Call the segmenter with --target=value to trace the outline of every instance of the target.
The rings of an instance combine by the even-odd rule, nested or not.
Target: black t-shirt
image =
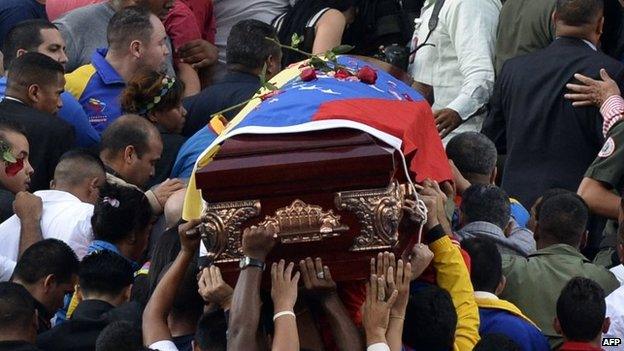
[[[38,351],[42,350],[40,349],[33,344],[29,343],[25,341],[0,341],[0,351]]]

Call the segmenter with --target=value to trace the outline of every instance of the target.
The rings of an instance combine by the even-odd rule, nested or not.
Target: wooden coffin
[[[280,229],[279,241],[268,257],[267,264],[280,259],[297,262],[306,257],[321,257],[325,265],[329,266],[336,281],[348,281],[368,278],[370,258],[382,251],[392,251],[399,255],[413,246],[415,229],[404,220],[402,207],[407,188],[401,185],[405,179],[399,152],[366,133],[348,129],[335,129],[326,131],[272,135],[242,135],[226,140],[213,161],[196,173],[196,180],[207,206],[203,214],[203,241],[211,258],[222,270],[225,280],[233,285],[238,275],[239,258],[243,257],[241,246],[242,230],[248,226],[271,222]]]

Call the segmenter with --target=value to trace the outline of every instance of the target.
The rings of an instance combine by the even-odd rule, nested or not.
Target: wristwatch
[[[257,267],[264,271],[265,267],[265,263],[263,261],[246,256],[240,260],[239,266],[241,270],[242,270],[250,266]]]

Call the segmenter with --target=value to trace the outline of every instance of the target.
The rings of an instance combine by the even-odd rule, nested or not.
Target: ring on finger
[[[317,272],[317,274],[316,274],[318,279],[325,279],[325,277],[324,272],[320,271],[322,272]]]

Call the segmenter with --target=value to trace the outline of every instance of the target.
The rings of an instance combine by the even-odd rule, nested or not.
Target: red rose
[[[352,75],[351,73],[346,70],[342,68],[341,68],[337,70],[334,76],[337,79],[345,79]]]
[[[267,93],[260,96],[260,98],[263,102],[264,101],[268,99],[269,99],[278,95],[283,91],[279,90],[274,90],[272,91]]]
[[[361,82],[368,84],[375,84],[375,83],[377,79],[377,75],[376,71],[369,66],[365,66],[358,70],[357,75]]]
[[[10,163],[6,162],[7,166],[5,168],[5,173],[10,177],[14,176],[22,170],[24,166],[23,163],[23,158],[19,158],[15,163]]]
[[[312,68],[306,68],[300,73],[300,77],[302,81],[307,82],[317,79],[316,73],[314,69]]]

